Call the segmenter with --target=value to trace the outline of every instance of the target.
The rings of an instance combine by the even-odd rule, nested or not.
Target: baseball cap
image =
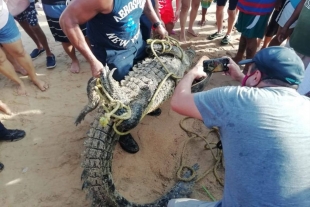
[[[292,85],[299,85],[303,79],[304,75],[304,65],[302,61],[296,53],[292,49],[285,47],[277,46],[269,47],[261,50],[251,59],[247,59],[239,62],[238,64],[241,65],[251,63],[255,63],[257,69],[267,76],[268,79],[277,79],[283,81]]]

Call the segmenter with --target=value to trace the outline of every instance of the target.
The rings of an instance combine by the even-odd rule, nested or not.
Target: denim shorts
[[[15,42],[21,38],[21,35],[16,24],[12,15],[10,13],[9,16],[8,20],[6,24],[3,28],[0,29],[0,43],[5,44],[11,43]]]

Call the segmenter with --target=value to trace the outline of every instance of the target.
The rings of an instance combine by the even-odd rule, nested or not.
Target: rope
[[[95,89],[99,95],[101,100],[103,100],[102,105],[105,113],[100,119],[100,124],[104,127],[109,123],[112,117],[114,120],[113,128],[118,135],[125,135],[129,133],[129,131],[125,132],[120,132],[117,128],[123,121],[128,119],[132,116],[130,107],[125,105],[119,100],[114,100],[102,85],[100,79],[97,77]],[[161,64],[165,70],[167,74],[163,80],[160,83],[151,99],[146,108],[142,114],[140,121],[144,118],[144,116],[148,113],[154,102],[154,101],[158,94],[160,90],[168,78],[171,77],[177,79],[181,79],[182,77],[178,77],[173,73],[168,70],[166,66],[161,60],[154,49],[154,44],[158,43],[162,45],[162,50],[160,54],[171,51],[174,46],[178,47],[182,53],[182,60],[184,56],[184,52],[181,48],[177,40],[171,37],[167,37],[164,39],[154,39],[156,40],[150,39],[146,41],[150,44],[153,54],[156,58]],[[119,109],[125,109],[126,112],[119,116],[115,114]],[[167,44],[168,48],[165,48]]]
[[[211,129],[205,137],[200,135],[193,131],[191,131],[187,129],[183,126],[184,121],[190,119],[194,119],[190,117],[186,117],[180,121],[180,127],[190,136],[191,136],[185,143],[183,147],[181,156],[180,161],[180,166],[177,172],[177,178],[182,181],[188,182],[194,179],[197,175],[196,171],[191,167],[184,165],[184,161],[183,159],[184,153],[188,143],[192,140],[198,138],[204,140],[206,143],[204,147],[206,150],[210,150],[213,157],[215,161],[215,163],[211,168],[207,170],[200,176],[194,181],[198,182],[212,171],[213,171],[214,175],[215,176],[217,181],[223,186],[225,186],[223,182],[219,177],[217,173],[217,170],[219,166],[219,164],[223,159],[222,152],[223,151],[218,149],[216,154],[214,153],[214,149],[217,148],[215,143],[211,143],[207,140],[210,134],[214,133],[220,140],[220,135],[218,129],[214,128]],[[182,177],[181,175],[184,169],[189,169],[187,170],[191,171],[191,176],[187,178]],[[210,145],[214,145],[213,147]]]

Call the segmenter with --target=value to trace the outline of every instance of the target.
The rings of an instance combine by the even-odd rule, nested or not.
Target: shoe
[[[54,54],[51,55],[53,56],[47,56],[46,59],[46,65],[47,69],[52,69],[56,67],[56,60]]]
[[[224,34],[217,32],[216,32],[212,34],[208,37],[208,40],[211,40],[225,36],[224,35]]]
[[[45,49],[42,49],[40,50],[36,48],[36,49],[33,50],[30,54],[31,58],[34,59],[38,57],[39,55],[45,51]]]
[[[123,150],[129,153],[137,153],[139,151],[139,147],[138,145],[131,135],[132,134],[126,134],[128,135],[124,135],[120,136],[119,141],[119,143]]]
[[[4,166],[1,162],[0,165],[0,173],[4,168]]]
[[[226,35],[221,41],[222,46],[223,45],[226,45],[230,43],[231,37],[230,35]]]
[[[8,129],[6,134],[5,135],[1,135],[0,137],[0,141],[8,141],[10,142],[17,141],[25,137],[26,134],[24,130],[20,130],[16,129],[12,130],[13,129]]]
[[[151,116],[155,116],[155,117],[160,115],[161,114],[161,110],[162,109],[158,108],[153,111],[147,114],[147,115]]]

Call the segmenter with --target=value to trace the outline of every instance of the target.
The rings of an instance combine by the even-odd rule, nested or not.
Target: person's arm
[[[285,35],[290,26],[298,19],[302,9],[305,3],[305,0],[301,0],[291,16],[280,31],[279,36],[278,34],[278,39],[281,43],[282,42],[284,38],[283,38]]]
[[[181,0],[176,0],[176,8],[174,16],[174,23],[176,23],[178,21],[181,9]]]
[[[155,12],[157,15],[160,20],[161,18],[161,16],[159,10],[159,4],[158,0],[154,0],[155,4],[154,8]]]
[[[153,26],[154,23],[161,22],[161,20],[157,15],[152,5],[151,0],[146,0],[145,6],[144,9],[144,13],[148,18],[151,22]],[[159,24],[155,30],[155,32],[159,34],[160,36],[160,38],[164,38],[168,34],[164,26],[165,25]]]
[[[100,61],[98,61],[91,51],[79,26],[80,24],[84,24],[95,16],[99,13],[111,13],[113,6],[113,0],[86,0],[88,1],[82,0],[73,0],[68,6],[62,14],[59,21],[61,27],[64,32],[67,36],[73,46],[78,49],[90,64],[93,76],[98,77],[102,70],[103,66]]]
[[[198,109],[195,104],[194,100],[194,96],[191,92],[191,87],[194,80],[206,76],[206,74],[203,70],[203,61],[208,59],[208,57],[204,56],[199,59],[199,60],[195,66],[188,72],[178,84],[175,90],[171,100],[171,106],[172,110],[182,115],[193,117],[202,120],[202,117]]]

